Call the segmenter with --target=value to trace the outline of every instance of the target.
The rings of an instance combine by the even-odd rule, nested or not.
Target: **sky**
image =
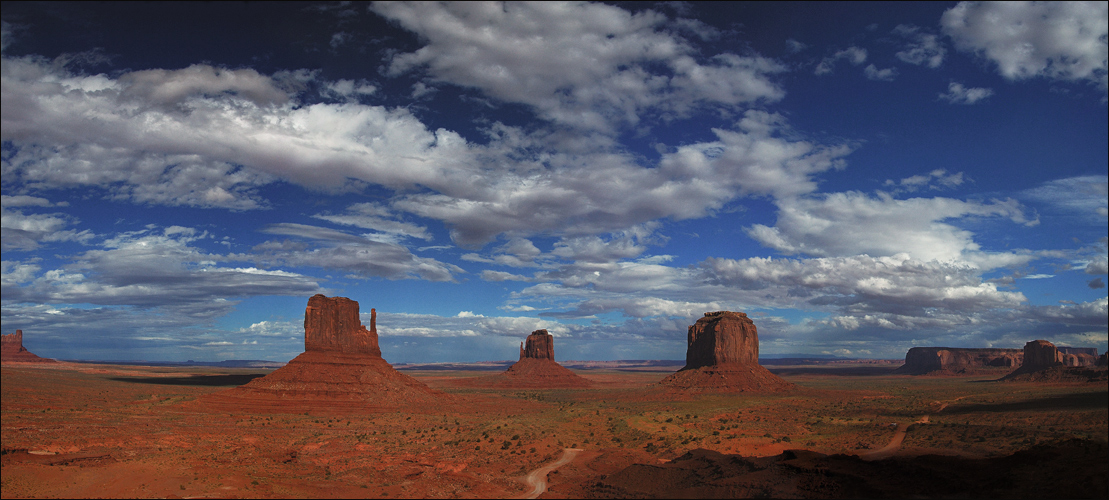
[[[16,3],[2,8],[2,331],[23,330],[25,347],[41,356],[68,359],[136,361],[288,360],[303,351],[303,310],[313,293],[358,300],[364,324],[375,307],[383,356],[394,364],[515,360],[519,343],[536,328],[554,334],[557,360],[684,359],[687,328],[707,311],[744,311],[756,322],[763,357],[799,355],[895,359],[914,346],[1019,348],[1032,339],[1107,349],[1107,164],[1107,3],[554,3]]]

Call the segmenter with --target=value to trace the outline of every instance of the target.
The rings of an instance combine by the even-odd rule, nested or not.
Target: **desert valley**
[[[901,360],[765,360],[760,364],[756,326],[744,313],[710,312],[689,328],[686,365],[644,361],[556,363],[554,337],[544,330],[533,332],[521,343],[519,362],[392,366],[383,359],[372,310],[369,329],[362,325],[358,302],[319,295],[310,298],[305,314],[305,352],[278,369],[253,367],[108,365],[45,360],[22,348],[22,334],[5,335],[2,396],[3,497],[157,497],[161,498],[312,497],[446,498],[777,497],[789,498],[922,497],[1104,498],[1109,490],[1104,472],[1109,461],[1109,394],[1104,355],[1033,340],[1022,349],[915,348]]]

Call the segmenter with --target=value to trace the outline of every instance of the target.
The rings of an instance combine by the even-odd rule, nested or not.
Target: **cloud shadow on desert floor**
[[[258,374],[202,375],[179,377],[110,377],[111,380],[130,383],[144,384],[165,385],[223,387],[238,386],[243,385],[257,378],[265,376],[262,372]]]
[[[956,404],[949,406],[944,410],[944,414],[961,414],[983,412],[1043,411],[1074,410],[1103,409],[1109,406],[1109,392],[1081,392],[1014,402],[996,403]]]

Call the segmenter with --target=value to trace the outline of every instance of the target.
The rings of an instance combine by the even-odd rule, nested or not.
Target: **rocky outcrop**
[[[525,342],[521,343],[520,360],[527,358],[532,359],[538,359],[554,361],[553,336],[548,333],[544,328],[533,332],[527,337]]]
[[[1072,367],[1097,366],[1099,356],[1097,347],[1081,347],[1059,346],[1056,348],[1060,354],[1060,361],[1066,366]]]
[[[907,352],[904,365],[898,368],[894,373],[916,375],[959,375],[1004,372],[1020,366],[1024,355],[1020,349],[927,347],[913,347]]]
[[[796,387],[773,374],[758,364],[759,346],[757,330],[752,320],[744,313],[728,311],[708,312],[688,329],[686,364],[682,369],[662,380],[660,384],[674,389],[729,392],[779,392],[791,390]]]
[[[1035,340],[1027,343],[1024,348],[1024,359],[1022,365],[1016,370],[1002,378],[1003,381],[1062,382],[1104,382],[1107,378],[1106,368],[1097,366],[1096,358],[1092,361],[1081,358],[1093,357],[1088,354],[1067,354],[1060,352],[1053,343],[1045,340]]]
[[[339,352],[349,354],[363,354],[371,356],[381,357],[376,328],[376,310],[371,308],[371,319],[369,331],[362,325],[359,314],[359,303],[344,297],[328,297],[318,294],[309,299],[304,318],[305,340],[305,352]]]
[[[5,334],[0,337],[2,344],[0,344],[0,361],[5,362],[12,362],[53,363],[57,361],[53,359],[42,358],[27,350],[23,345],[23,335],[22,330],[16,330],[15,334]]]
[[[551,388],[584,388],[592,386],[591,382],[557,363],[554,359],[553,337],[545,328],[531,333],[520,346],[520,359],[503,373],[486,377],[477,377],[460,381],[462,385],[483,387],[540,389]]]
[[[358,303],[346,298],[317,295],[310,298],[305,313],[305,351],[284,366],[243,386],[209,396],[209,405],[225,410],[248,407],[257,411],[287,411],[291,406],[299,410],[308,407],[346,407],[361,411],[408,409],[450,400],[451,396],[434,391],[418,381],[397,371],[381,357],[376,329],[376,311],[371,308],[371,325],[368,330],[361,324]]]
[[[719,311],[707,313],[688,329],[687,340],[686,369],[735,363],[742,364],[758,364],[759,350],[757,331],[753,322],[743,312]]]
[[[1034,340],[1027,343],[1024,347],[1024,359],[1020,369],[1027,372],[1036,371],[1055,366],[1062,366],[1062,361],[1061,356],[1054,344],[1045,340]]]
[[[1098,348],[1094,347],[1081,347],[1061,346],[1057,346],[1057,350],[1062,353],[1067,354],[1086,354],[1090,355],[1094,357],[1098,357]]]

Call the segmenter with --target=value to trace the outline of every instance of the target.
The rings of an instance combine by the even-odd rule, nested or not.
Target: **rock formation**
[[[520,354],[520,360],[529,359],[534,359],[554,361],[553,338],[545,329],[533,331],[527,338],[525,342],[521,343]]]
[[[592,386],[591,382],[554,361],[553,336],[544,329],[533,331],[520,346],[520,359],[503,373],[491,376],[463,380],[462,385],[504,388],[538,389],[553,388],[583,388]]]
[[[940,375],[991,373],[1002,372],[1020,366],[1025,353],[1017,349],[971,348],[927,347],[913,347],[907,352],[904,365],[893,372],[899,374],[921,375],[925,374]]]
[[[688,328],[686,364],[682,369],[662,380],[659,384],[679,389],[707,390],[733,392],[778,392],[790,390],[796,387],[773,374],[758,364],[759,346],[756,327],[745,313],[727,311],[709,312]]]
[[[1023,363],[1019,368],[1001,379],[1007,381],[1062,382],[1072,381],[1085,382],[1095,382],[1107,380],[1106,368],[1096,366],[1096,360],[1091,364],[1071,364],[1067,363],[1078,363],[1078,356],[1090,357],[1090,354],[1067,354],[1060,352],[1054,344],[1045,340],[1034,340],[1027,343],[1024,347]]]
[[[377,357],[381,357],[376,330],[376,309],[371,309],[370,330],[366,329],[361,323],[358,302],[344,297],[334,297],[330,298],[317,294],[309,299],[304,318],[305,340],[305,351],[338,352],[349,354],[361,354]]]
[[[15,334],[5,334],[1,336],[2,340],[2,344],[0,344],[0,361],[5,362],[13,362],[56,363],[55,359],[42,358],[32,353],[25,348],[22,343],[23,337],[22,330],[16,330]]]
[[[263,377],[253,380],[247,384],[209,397],[209,402],[215,406],[240,408],[245,404],[262,411],[268,407],[311,406],[346,407],[361,410],[378,408],[389,409],[444,401],[451,396],[434,391],[418,381],[397,371],[381,357],[376,329],[376,311],[371,308],[371,323],[369,331],[360,323],[358,302],[346,298],[315,295],[309,299],[305,314],[305,351],[283,367]]]
[[[1097,347],[1080,347],[1058,346],[1057,349],[1061,356],[1060,361],[1066,366],[1072,367],[1091,366],[1097,366],[1099,356]]]

